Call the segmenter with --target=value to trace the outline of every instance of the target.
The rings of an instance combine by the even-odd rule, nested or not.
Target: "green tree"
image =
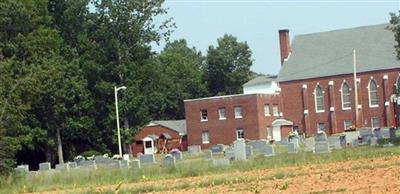
[[[163,117],[167,119],[183,119],[185,114],[183,100],[197,98],[206,96],[207,92],[205,84],[202,81],[202,71],[201,69],[204,59],[201,54],[194,48],[189,48],[185,39],[181,39],[167,44],[164,49],[160,54],[158,58],[162,66],[163,72],[160,72],[163,80],[163,88],[164,100],[166,105]]]
[[[218,95],[237,94],[242,92],[242,85],[250,79],[251,73],[250,68],[253,62],[251,57],[252,53],[247,43],[245,42],[238,42],[237,38],[231,35],[225,34],[223,37],[218,39],[218,47],[210,46],[207,52],[206,62],[204,66],[204,79],[207,83],[208,89],[211,95]]]
[[[397,56],[397,58],[400,59],[400,12],[399,10],[399,14],[394,13],[390,13],[390,18],[391,16],[390,22],[391,26],[388,28],[393,31],[395,40],[398,43],[395,45],[395,49]],[[396,91],[398,98],[400,95],[400,86],[398,86]],[[397,84],[399,84],[398,82]]]

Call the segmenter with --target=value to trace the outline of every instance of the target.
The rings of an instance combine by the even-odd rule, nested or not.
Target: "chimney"
[[[291,51],[290,45],[289,30],[287,29],[281,29],[283,30],[279,30],[279,35],[280,49],[281,61],[281,65],[283,65],[284,60],[287,59]]]

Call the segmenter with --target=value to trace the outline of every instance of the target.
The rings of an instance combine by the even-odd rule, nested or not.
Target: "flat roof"
[[[188,102],[204,100],[222,99],[225,98],[240,97],[251,96],[261,95],[265,96],[269,96],[277,95],[279,94],[273,94],[257,93],[254,93],[250,94],[237,94],[231,95],[215,96],[202,98],[192,99],[188,99],[184,100],[184,102]]]

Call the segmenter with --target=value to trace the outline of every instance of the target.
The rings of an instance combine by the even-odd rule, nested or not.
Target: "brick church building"
[[[283,118],[293,122],[293,128],[310,135],[314,134],[319,130],[323,130],[330,134],[342,132],[350,127],[373,127],[371,128],[398,126],[399,119],[396,112],[395,94],[396,88],[400,81],[400,61],[396,59],[394,48],[395,42],[393,33],[386,28],[389,24],[376,25],[309,34],[296,36],[290,45],[288,30],[279,30],[281,53],[281,60],[282,66],[278,76],[279,84],[281,90]],[[356,80],[353,76],[354,67],[356,63]],[[357,87],[357,100],[355,89]]]

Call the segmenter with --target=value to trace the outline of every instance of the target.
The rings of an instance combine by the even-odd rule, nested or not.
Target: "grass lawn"
[[[293,166],[299,166],[307,164],[316,164],[345,161],[350,160],[374,158],[388,156],[400,155],[400,150],[398,146],[386,148],[378,147],[363,147],[335,150],[327,154],[315,154],[308,152],[301,152],[297,154],[286,154],[287,150],[281,146],[276,149],[277,155],[272,157],[256,156],[252,159],[247,161],[233,162],[232,165],[225,167],[214,167],[210,161],[204,160],[202,155],[194,157],[187,156],[183,161],[179,161],[176,168],[166,168],[162,167],[158,164],[154,165],[142,165],[142,169],[104,169],[90,170],[78,169],[68,172],[40,173],[35,176],[20,176],[12,175],[8,177],[3,177],[0,181],[0,193],[38,192],[43,191],[52,191],[81,188],[95,188],[104,185],[117,185],[121,183],[127,183],[156,180],[160,180],[187,177],[194,177],[206,175],[216,175],[233,171],[245,171]],[[242,182],[247,180],[236,179],[230,180],[226,178],[218,178],[201,183],[199,186],[206,187],[210,184],[222,184],[227,181],[236,181]],[[150,187],[138,188],[129,191],[129,193],[136,193],[158,191],[163,191],[164,186],[148,186]],[[290,172],[282,172],[274,177],[281,178],[286,176],[290,176]],[[182,189],[191,185],[183,183],[174,185],[178,189]]]

